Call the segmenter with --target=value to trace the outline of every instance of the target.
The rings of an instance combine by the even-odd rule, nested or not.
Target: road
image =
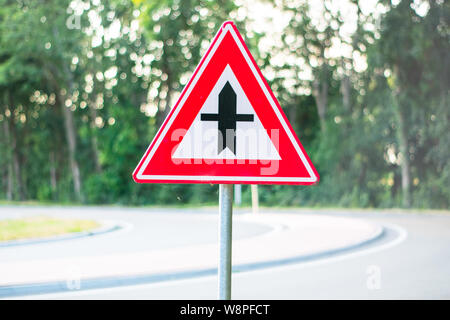
[[[170,208],[158,209],[140,209],[109,207],[38,207],[32,208],[0,207],[0,218],[5,219],[36,215],[86,219],[105,220],[122,223],[124,228],[117,233],[103,235],[91,238],[83,238],[70,241],[52,242],[35,245],[0,248],[0,261],[21,261],[59,257],[95,256],[105,254],[138,252],[146,250],[159,250],[180,247],[188,245],[198,245],[213,242],[217,240],[216,216],[211,214],[216,209],[174,209]],[[268,231],[272,228],[265,225],[243,222],[236,225],[233,234],[233,239],[240,239],[246,237],[251,237]]]
[[[371,242],[356,248],[318,258],[251,269],[233,274],[233,299],[450,299],[450,215],[406,212],[350,210],[287,210],[298,215],[311,214],[319,216],[346,217],[361,219],[384,227],[385,231],[382,236]],[[87,255],[159,249],[164,248],[184,247],[187,243],[194,246],[217,241],[217,223],[215,209],[132,209],[110,208],[52,208],[40,208],[32,211],[23,210],[23,214],[44,214],[87,217],[127,222],[130,226],[116,234],[60,242],[8,248],[0,248],[0,262],[13,260],[22,261],[43,257]],[[217,277],[213,274],[204,274],[175,280],[165,279],[150,283],[136,283],[107,288],[48,293],[44,290],[26,298],[64,299],[216,299]],[[234,235],[235,240],[261,236],[271,230],[267,225],[242,221],[235,224]],[[17,216],[17,209],[0,208],[2,216]]]

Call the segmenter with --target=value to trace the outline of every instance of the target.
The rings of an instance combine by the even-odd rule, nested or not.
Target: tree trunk
[[[7,186],[6,199],[10,201],[13,200],[13,170],[12,165],[10,160],[9,159],[8,167]]]
[[[50,182],[52,194],[53,201],[57,199],[57,184],[56,169],[56,165],[55,152],[53,151],[51,152],[50,153]]]
[[[167,76],[167,78],[165,82],[166,83],[167,93],[165,100],[165,105],[164,109],[160,109],[158,110],[157,119],[157,124],[159,128],[165,120],[168,115],[169,114],[172,107],[171,102],[173,84],[171,83],[173,82],[171,69],[169,63],[166,58],[164,62],[162,70]]]
[[[315,99],[317,107],[320,123],[321,130],[323,133],[326,129],[326,117],[328,94],[328,84],[325,79],[324,81],[315,80],[313,84],[313,95]]]
[[[167,95],[165,101],[166,103],[164,109],[160,109],[158,110],[157,119],[157,126],[160,127],[163,123],[170,112],[172,106],[171,105],[171,99],[172,91],[168,85],[167,91]]]
[[[411,182],[410,161],[409,152],[409,148],[405,116],[402,109],[399,104],[396,109],[398,124],[398,135],[399,149],[402,155],[400,166],[401,166],[402,186],[403,203],[403,207],[407,208],[411,208],[411,197],[410,190]]]
[[[341,85],[340,90],[342,95],[342,99],[343,105],[346,111],[349,112],[351,111],[351,92],[350,79],[348,75],[344,75],[341,81]]]
[[[25,194],[21,171],[21,166],[19,152],[17,142],[17,134],[14,122],[14,120],[11,115],[9,118],[10,123],[9,124],[11,142],[12,154],[12,165],[16,182],[17,187],[18,199],[21,200],[25,200],[26,196]]]
[[[89,109],[91,117],[91,142],[94,159],[95,168],[97,173],[101,173],[102,171],[102,167],[99,159],[100,155],[98,144],[96,125],[95,120],[96,122],[97,114],[97,106],[93,103],[89,105]]]
[[[66,137],[69,149],[69,158],[70,164],[73,180],[75,194],[78,201],[83,201],[83,197],[81,191],[81,177],[78,163],[76,159],[76,135],[73,117],[71,110],[65,106],[65,98],[60,97],[59,101],[63,112]]]
[[[81,177],[78,162],[76,159],[76,133],[74,124],[73,115],[71,110],[65,106],[67,95],[62,95],[61,90],[55,78],[51,78],[54,82],[55,91],[57,103],[60,105],[62,112],[64,120],[64,125],[66,140],[68,145],[69,153],[69,159],[70,167],[72,175],[73,182],[75,195],[77,200],[81,202],[84,200],[81,190]]]
[[[404,104],[401,94],[402,94],[402,89],[397,85],[393,92],[393,96],[395,100],[396,104],[395,111],[397,120],[398,128],[397,133],[399,149],[401,156],[400,162],[401,170],[402,194],[402,201],[403,207],[407,208],[411,208],[411,181],[410,158],[409,150],[408,133],[408,129],[407,125],[406,116],[407,105]],[[400,72],[398,67],[394,65],[394,72],[397,79],[400,77]]]
[[[71,110],[65,106],[67,95],[61,94],[61,90],[57,83],[53,77],[55,88],[56,99],[61,108],[64,120],[64,125],[66,140],[68,145],[69,155],[69,159],[70,167],[72,175],[74,190],[77,201],[83,202],[83,198],[81,190],[81,177],[78,162],[76,159],[76,133],[74,124],[73,115]]]
[[[67,82],[67,88],[68,90],[66,94],[61,94],[61,89],[57,79],[53,74],[59,74],[59,70],[54,65],[50,65],[51,71],[53,71],[50,75],[51,79],[54,83],[55,91],[58,102],[62,109],[66,137],[69,149],[69,159],[72,175],[76,199],[82,203],[84,199],[81,189],[81,176],[78,162],[76,159],[76,132],[74,124],[73,115],[71,110],[64,105],[68,97],[68,93],[74,93],[74,85],[73,76],[68,66],[68,64],[62,61],[62,73]],[[55,41],[55,48],[62,50],[59,43],[59,34],[58,30],[55,26],[53,29],[53,33]]]
[[[8,121],[6,117],[5,117],[3,122],[5,142],[5,149],[7,149],[6,162],[7,160],[7,176],[6,195],[6,199],[9,201],[13,200],[13,190],[14,186],[13,179],[13,167],[11,158],[10,145],[10,137]]]
[[[288,118],[290,123],[296,123],[297,115],[297,101],[296,103],[289,107],[288,116],[289,114]]]

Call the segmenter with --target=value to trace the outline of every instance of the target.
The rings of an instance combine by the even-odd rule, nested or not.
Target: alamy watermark
[[[81,270],[79,267],[75,266],[71,266],[66,269],[66,285],[67,289],[72,290],[80,290],[81,288]]]
[[[280,129],[275,129],[269,130],[252,128],[244,129],[225,129],[225,137],[221,131],[212,128],[206,129],[198,126],[189,135],[187,129],[177,129],[173,131],[170,138],[172,142],[177,142],[171,152],[172,158],[172,162],[177,165],[183,164],[230,165],[254,165],[258,164],[261,169],[260,175],[274,175],[278,173],[280,156],[279,149]]]
[[[368,290],[380,290],[381,288],[381,269],[379,266],[375,265],[371,265],[366,268],[367,279],[366,280],[366,285]]]

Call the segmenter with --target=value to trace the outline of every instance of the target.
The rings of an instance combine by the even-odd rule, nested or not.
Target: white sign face
[[[189,128],[178,146],[172,156],[173,159],[217,159],[282,160],[272,140],[276,141],[276,135],[272,134],[272,139],[269,136],[244,92],[230,66],[227,65],[202,107],[192,124]],[[218,121],[214,120],[214,116],[220,114],[219,105],[219,95],[229,84],[236,95],[236,114],[238,118],[241,115],[246,116],[247,120],[236,120],[236,132],[234,134],[235,140],[232,147],[225,146],[221,149],[220,145],[225,137],[221,137],[221,133],[218,129]],[[211,120],[207,120],[201,115],[210,115]]]

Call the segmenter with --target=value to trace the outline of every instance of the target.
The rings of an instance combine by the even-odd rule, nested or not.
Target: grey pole
[[[219,216],[219,265],[218,270],[219,300],[231,300],[231,283],[232,261],[232,212],[233,190],[233,184],[220,184],[219,189]]]

